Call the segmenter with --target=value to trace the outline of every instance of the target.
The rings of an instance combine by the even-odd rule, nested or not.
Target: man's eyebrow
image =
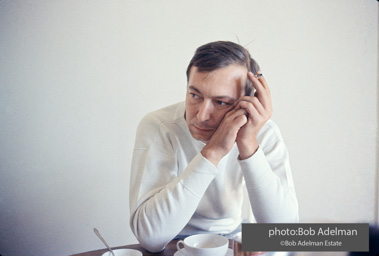
[[[214,99],[223,100],[221,99],[226,100],[231,102],[235,102],[237,100],[233,97],[229,96],[225,95],[226,96],[221,95],[219,96],[211,97]],[[194,86],[192,85],[191,84],[188,88],[195,91],[200,94],[202,94],[201,91]]]
[[[201,94],[200,90],[195,87],[196,86],[191,85],[190,84],[189,89],[196,91],[196,92]]]

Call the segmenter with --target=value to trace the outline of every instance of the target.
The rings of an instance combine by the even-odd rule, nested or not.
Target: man
[[[185,101],[162,109],[149,114],[142,119],[137,132],[132,164],[130,187],[131,228],[141,245],[149,251],[156,252],[163,250],[167,243],[176,237],[204,233],[229,234],[238,230],[242,221],[241,210],[244,184],[246,184],[253,213],[257,222],[298,222],[298,206],[289,163],[288,154],[278,127],[271,119],[272,109],[270,91],[264,77],[257,72],[259,68],[246,49],[236,43],[220,41],[207,44],[198,48],[187,69],[187,92]]]

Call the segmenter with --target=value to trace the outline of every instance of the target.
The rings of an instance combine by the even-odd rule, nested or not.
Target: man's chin
[[[192,137],[196,140],[197,140],[206,144],[209,142],[210,138],[208,136],[204,136],[197,134],[191,133]]]

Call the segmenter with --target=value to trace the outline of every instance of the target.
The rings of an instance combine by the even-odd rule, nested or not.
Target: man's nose
[[[198,120],[202,122],[207,121],[211,119],[212,111],[212,106],[211,102],[207,101],[203,101],[200,106],[197,116]]]

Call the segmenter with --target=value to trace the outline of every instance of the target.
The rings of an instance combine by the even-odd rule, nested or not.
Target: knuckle
[[[254,104],[258,104],[260,102],[258,98],[256,97],[255,96],[252,100],[253,105]]]

